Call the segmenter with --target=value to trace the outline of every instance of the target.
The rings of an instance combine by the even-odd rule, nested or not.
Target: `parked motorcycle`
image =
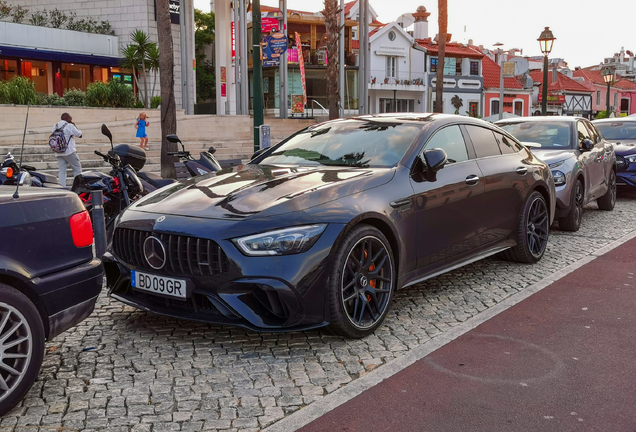
[[[172,134],[165,137],[169,142],[181,144],[182,148],[182,151],[172,152],[168,152],[168,155],[179,157],[181,163],[186,169],[178,169],[182,166],[176,165],[178,178],[185,177],[193,177],[221,170],[222,168],[219,162],[214,155],[216,149],[212,146],[206,151],[200,152],[200,159],[195,159],[186,148],[177,135]]]
[[[62,188],[58,183],[57,177],[44,173],[38,172],[33,166],[25,165],[19,166],[13,155],[9,152],[0,167],[0,185],[17,185],[17,184],[37,187]]]
[[[102,124],[101,133],[110,139],[111,149],[106,155],[98,151],[93,152],[111,165],[112,169],[108,174],[95,171],[84,172],[75,177],[71,190],[77,193],[91,215],[94,204],[91,195],[92,191],[99,190],[103,191],[103,204],[107,234],[115,219],[126,207],[143,195],[156,188],[149,184],[146,189],[138,176],[136,169],[141,169],[145,161],[145,152],[141,149],[123,144],[117,146],[113,146],[111,133],[106,126]]]

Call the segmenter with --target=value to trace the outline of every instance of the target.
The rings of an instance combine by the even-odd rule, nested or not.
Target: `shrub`
[[[39,103],[39,97],[35,90],[35,83],[25,77],[15,76],[8,82],[4,83],[5,90],[4,91],[6,101],[5,103],[25,105],[30,104],[34,105]]]
[[[59,10],[57,8],[53,10],[51,10],[49,19],[50,23],[53,28],[61,28],[68,19],[68,17],[64,12]]]
[[[12,11],[12,7],[8,5],[6,1],[0,1],[0,19],[6,18],[6,17],[10,16]]]
[[[135,102],[135,97],[132,88],[127,85],[120,82],[115,81],[111,81],[107,84],[108,90],[108,106],[120,108],[128,108],[133,107]]]
[[[139,109],[144,108],[144,104],[141,100],[137,99],[136,99],[133,107]]]
[[[0,104],[8,104],[9,102],[9,98],[7,86],[7,82],[3,81],[0,81]]]
[[[42,96],[40,103],[43,105],[60,106],[66,106],[67,104],[65,98],[61,97],[56,93],[54,93],[50,95],[46,95]]]
[[[154,109],[158,108],[161,102],[161,97],[159,96],[153,96],[151,99],[151,108]]]
[[[95,107],[104,107],[109,106],[109,89],[106,83],[104,83],[99,81],[89,84],[86,94],[86,102],[88,106]]]
[[[64,92],[64,96],[63,98],[68,106],[86,106],[86,93],[81,90],[73,88],[74,89],[69,89]]]
[[[13,23],[20,23],[22,22],[29,11],[30,10],[21,6],[17,6],[15,7],[14,7],[11,13]]]
[[[29,21],[31,25],[40,26],[45,26],[47,25],[49,20],[48,16],[48,12],[46,10],[33,12],[29,20]]]

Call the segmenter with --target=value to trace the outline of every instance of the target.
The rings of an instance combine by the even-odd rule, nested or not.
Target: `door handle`
[[[529,170],[525,167],[519,167],[516,169],[516,173],[520,175],[525,175],[528,171]]]
[[[410,204],[411,202],[412,201],[408,198],[403,198],[405,199],[402,199],[390,202],[390,206],[394,208],[397,208],[405,206]]]
[[[479,177],[476,175],[470,175],[465,179],[466,184],[471,185],[477,185],[479,181]]]

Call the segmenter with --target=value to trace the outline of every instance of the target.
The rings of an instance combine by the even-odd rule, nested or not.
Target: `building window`
[[[602,91],[598,90],[596,92],[596,104],[599,105],[601,104],[601,92]]]
[[[397,57],[387,57],[386,60],[386,76],[390,78],[396,78],[397,76]]]
[[[396,33],[394,31],[390,31],[388,34],[388,37],[390,41],[394,41],[396,38]]]
[[[414,112],[414,99],[388,99],[380,98],[380,113],[399,112]]]
[[[455,58],[445,58],[444,67],[444,75],[456,75],[456,67],[457,59]]]
[[[432,72],[437,72],[438,58],[431,58],[430,63],[431,63],[430,70]]]
[[[499,114],[500,107],[499,100],[491,100],[491,113],[489,114],[494,115]]]
[[[521,101],[515,101],[514,104],[514,114],[518,116],[523,116],[523,102]]]
[[[478,117],[479,115],[479,103],[477,102],[469,102],[469,113],[471,117]]]
[[[8,81],[15,76],[18,76],[18,71],[17,60],[12,60],[0,59],[0,80],[4,81]]]
[[[460,76],[462,75],[462,61],[460,60],[456,62],[455,75]]]
[[[479,62],[477,61],[470,61],[470,75],[473,76],[479,76]]]

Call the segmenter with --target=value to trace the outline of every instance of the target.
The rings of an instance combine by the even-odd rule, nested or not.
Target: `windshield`
[[[597,128],[601,131],[604,137],[608,140],[636,140],[636,121],[631,122],[623,121],[613,121],[611,122],[602,122],[594,123]]]
[[[395,166],[400,160],[421,131],[424,125],[394,121],[377,121],[370,119],[350,119],[343,121],[323,124],[303,131],[289,139],[258,163],[263,164],[318,166],[387,167]]]
[[[552,121],[546,122],[532,121],[522,122],[498,123],[496,124],[514,136],[514,137],[523,142],[532,142],[541,144],[541,149],[558,149],[571,148],[571,123],[567,122]]]

